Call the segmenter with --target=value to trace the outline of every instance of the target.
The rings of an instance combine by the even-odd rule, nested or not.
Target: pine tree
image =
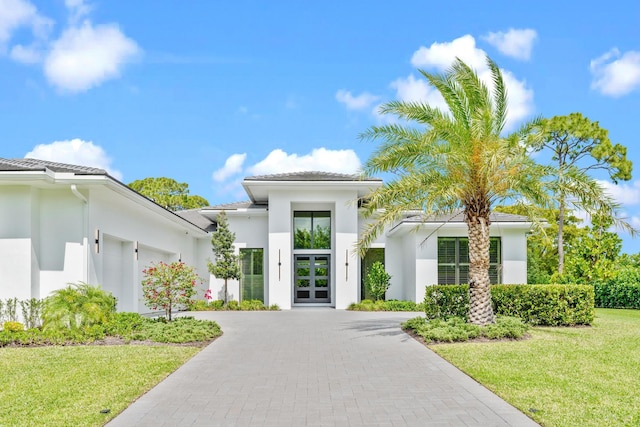
[[[234,252],[234,248],[235,234],[229,230],[226,214],[223,212],[217,216],[217,229],[212,235],[211,242],[214,255],[214,262],[208,261],[208,270],[218,279],[224,279],[224,298],[225,306],[228,302],[228,280],[233,279],[238,280],[242,277],[239,262],[239,257]]]

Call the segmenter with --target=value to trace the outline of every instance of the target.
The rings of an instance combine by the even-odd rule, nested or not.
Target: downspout
[[[83,280],[85,283],[89,283],[89,270],[90,250],[90,246],[88,243],[89,239],[88,220],[88,201],[86,197],[80,193],[77,188],[76,184],[71,184],[70,187],[71,190],[74,195],[83,202],[83,211],[84,209],[83,222],[84,222],[83,227],[84,231],[83,244],[85,248],[85,253],[84,278]]]

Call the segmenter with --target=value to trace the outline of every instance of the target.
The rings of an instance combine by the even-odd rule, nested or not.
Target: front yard
[[[30,348],[0,348],[0,426],[100,426],[123,410],[139,396],[147,391],[202,349],[185,346],[120,345],[116,346],[57,346]]]
[[[485,343],[430,344],[430,348],[544,426],[607,426],[640,425],[640,350],[640,310],[626,310],[597,309],[595,322],[592,327],[565,328],[537,327],[530,332],[532,336],[529,340]]]

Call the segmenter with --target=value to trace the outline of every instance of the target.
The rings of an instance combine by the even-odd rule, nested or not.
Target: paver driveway
[[[211,312],[193,313],[199,318],[214,319],[221,325],[224,335],[209,346],[113,420],[109,426],[320,426],[536,426],[533,421],[401,331],[399,324],[417,313],[380,313],[352,312],[322,308],[301,308],[277,312]]]

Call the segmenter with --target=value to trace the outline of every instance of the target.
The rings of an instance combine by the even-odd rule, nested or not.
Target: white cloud
[[[485,58],[486,54],[483,50],[476,47],[476,43],[474,37],[470,35],[466,35],[449,42],[438,43],[436,42],[432,43],[430,47],[420,47],[413,55],[411,59],[411,63],[414,67],[421,68],[434,68],[440,71],[444,71],[449,68],[457,57],[472,67],[476,69],[486,68],[486,62]]]
[[[10,52],[10,56],[14,61],[26,64],[36,64],[40,62],[42,58],[42,54],[35,45],[29,46],[16,45],[12,47]]]
[[[54,24],[52,20],[40,14],[34,5],[27,0],[0,0],[0,54],[8,54],[12,60],[26,64],[42,64],[44,73],[48,81],[63,92],[75,93],[88,90],[120,75],[123,67],[141,52],[136,42],[126,36],[116,24],[93,25],[90,20],[84,19],[92,9],[84,0],[64,0],[68,13],[67,25],[57,39],[49,38]],[[14,33],[22,28],[31,28],[33,39],[22,44],[9,45]]]
[[[502,54],[521,60],[529,60],[530,58],[533,45],[537,37],[537,32],[532,29],[515,29],[511,28],[506,32],[490,32],[482,38],[498,49]]]
[[[226,194],[236,198],[247,197],[241,185],[243,177],[247,176],[309,171],[318,171],[338,173],[356,173],[362,164],[356,153],[352,149],[334,150],[323,148],[317,148],[306,154],[301,155],[294,153],[290,154],[281,149],[274,149],[263,159],[252,165],[243,167],[247,154],[234,154],[227,158],[224,166],[214,172],[212,176],[215,183],[215,189],[220,194]]]
[[[615,97],[623,96],[640,87],[640,51],[628,51],[623,54],[616,48],[614,48],[590,62],[590,69],[592,76],[591,88],[596,90],[605,95]]]
[[[227,158],[223,167],[215,171],[212,176],[214,181],[219,182],[225,181],[229,177],[238,173],[242,171],[242,167],[246,158],[247,154],[243,153],[241,154],[234,154]]]
[[[337,101],[344,104],[348,110],[362,110],[370,108],[371,105],[377,101],[381,97],[368,93],[369,92],[364,92],[357,96],[353,96],[351,92],[344,89],[339,89],[336,93],[335,97]]]
[[[85,0],[65,0],[65,5],[69,11],[70,15],[69,20],[73,25],[77,22],[82,18],[90,13],[91,9],[91,6],[85,3]]]
[[[400,78],[394,81],[389,86],[396,91],[396,99],[408,102],[423,102],[435,107],[441,108],[445,110],[448,108],[444,100],[438,91],[430,85],[426,79],[422,78],[416,79],[412,74],[405,78]]]
[[[22,27],[30,27],[35,37],[39,39],[46,38],[53,25],[53,21],[39,14],[36,7],[27,0],[0,0],[0,48],[4,49],[3,46],[10,41],[15,31]]]
[[[614,200],[623,205],[628,206],[636,205],[640,204],[640,180],[637,180],[631,183],[625,183],[615,184],[609,181],[601,180],[596,180],[605,190],[609,194],[614,198]]]
[[[440,72],[447,70],[457,57],[476,70],[479,76],[489,88],[493,87],[491,73],[486,63],[486,52],[476,47],[475,38],[470,35],[465,35],[450,42],[434,43],[429,47],[420,47],[413,55],[411,61],[412,65],[427,70],[434,69]],[[510,71],[501,69],[508,95],[509,103],[507,117],[506,130],[514,129],[518,123],[528,116],[534,111],[533,96],[533,90],[528,88],[524,80],[518,80]],[[391,85],[396,91],[396,98],[407,101],[421,101],[446,110],[445,104],[439,93],[429,86],[426,80],[422,81],[415,79],[411,74],[408,78],[395,80]]]
[[[57,141],[47,144],[39,144],[31,151],[26,154],[24,158],[32,158],[76,165],[94,167],[104,169],[112,176],[118,180],[122,180],[122,176],[121,172],[112,168],[111,164],[112,160],[106,153],[103,148],[95,144],[91,141],[85,141],[77,138],[71,140]]]
[[[361,163],[356,153],[352,149],[338,150],[332,150],[324,148],[313,149],[311,153],[303,155],[299,155],[294,153],[289,154],[279,148],[272,151],[262,160],[247,169],[248,174],[253,175],[258,175],[307,171],[319,171],[339,173],[355,173],[360,167]]]
[[[52,44],[52,49],[45,60],[44,69],[47,79],[55,86],[64,91],[73,93],[85,91],[99,85],[105,81],[119,76],[122,68],[140,52],[138,45],[131,39],[127,38],[117,25],[113,24],[93,26],[89,21],[85,21],[80,27],[71,27],[64,31],[61,37]]]

